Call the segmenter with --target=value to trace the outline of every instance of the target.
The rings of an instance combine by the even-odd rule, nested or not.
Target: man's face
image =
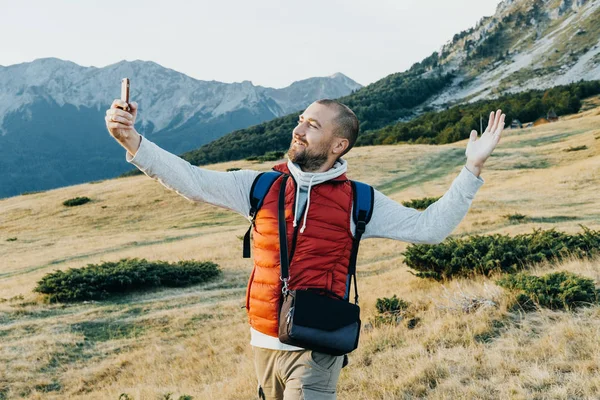
[[[327,161],[329,157],[335,157],[332,150],[335,138],[333,133],[335,128],[334,119],[336,115],[334,110],[327,106],[316,103],[312,103],[299,117],[298,123],[293,132],[291,144],[288,153],[289,159],[300,166],[304,171],[316,171]]]

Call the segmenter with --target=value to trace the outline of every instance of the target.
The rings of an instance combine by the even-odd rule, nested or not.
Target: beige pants
[[[310,350],[296,351],[284,351],[261,348],[253,346],[254,360],[258,383],[259,399],[270,400],[336,400],[336,387],[342,366],[344,356],[334,356]]]

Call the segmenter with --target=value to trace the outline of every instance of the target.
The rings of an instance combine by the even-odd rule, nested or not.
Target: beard
[[[328,152],[329,146],[328,144],[324,144],[315,149],[310,149],[304,146],[294,146],[294,140],[292,140],[288,152],[288,156],[291,161],[299,166],[303,171],[310,172],[318,170],[328,159]]]

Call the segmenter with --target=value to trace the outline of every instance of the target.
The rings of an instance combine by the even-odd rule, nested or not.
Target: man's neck
[[[318,169],[310,170],[305,168],[305,166],[299,166],[302,171],[302,172],[313,173],[327,172],[328,171],[335,165],[335,160],[330,160],[321,165]]]

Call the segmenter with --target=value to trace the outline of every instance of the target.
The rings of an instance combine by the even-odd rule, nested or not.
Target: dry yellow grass
[[[251,262],[241,258],[241,237],[248,226],[244,217],[208,205],[192,203],[144,175],[70,187],[0,200],[0,298],[9,300],[0,303],[0,399],[118,399],[123,392],[135,399],[157,399],[169,392],[192,395],[197,399],[253,399],[256,386],[243,299]],[[362,314],[365,325],[375,313],[376,298],[395,294],[411,302],[421,322],[412,330],[403,325],[373,328],[362,333],[359,349],[350,355],[350,365],[342,371],[338,399],[600,399],[600,307],[593,307],[574,312],[545,311],[516,315],[507,312],[508,297],[489,279],[457,280],[445,285],[413,277],[403,263],[402,252],[409,244],[379,239],[363,242],[358,266]],[[580,224],[599,230],[598,191],[600,178],[600,110],[596,108],[535,128],[504,132],[502,140],[482,172],[484,182],[468,214],[452,235],[526,233],[537,227],[578,233]],[[120,300],[66,305],[46,305],[31,291],[44,273],[125,257],[139,257],[172,261],[188,259],[212,260],[221,265],[225,275],[218,282],[182,289],[158,290]],[[354,149],[347,157],[350,177],[369,182],[397,201],[442,195],[463,166],[466,141],[442,146],[384,146]],[[469,315],[448,309],[448,297],[461,291],[495,298],[499,305]],[[536,273],[567,269],[600,281],[600,260],[570,260],[557,265],[545,264],[536,267]],[[218,170],[234,167],[267,170],[271,165],[240,161],[209,166]],[[69,209],[61,201],[77,196],[89,196],[93,202]],[[511,225],[502,215],[520,213],[533,218],[532,222]],[[567,152],[561,150],[586,144],[587,150]]]

